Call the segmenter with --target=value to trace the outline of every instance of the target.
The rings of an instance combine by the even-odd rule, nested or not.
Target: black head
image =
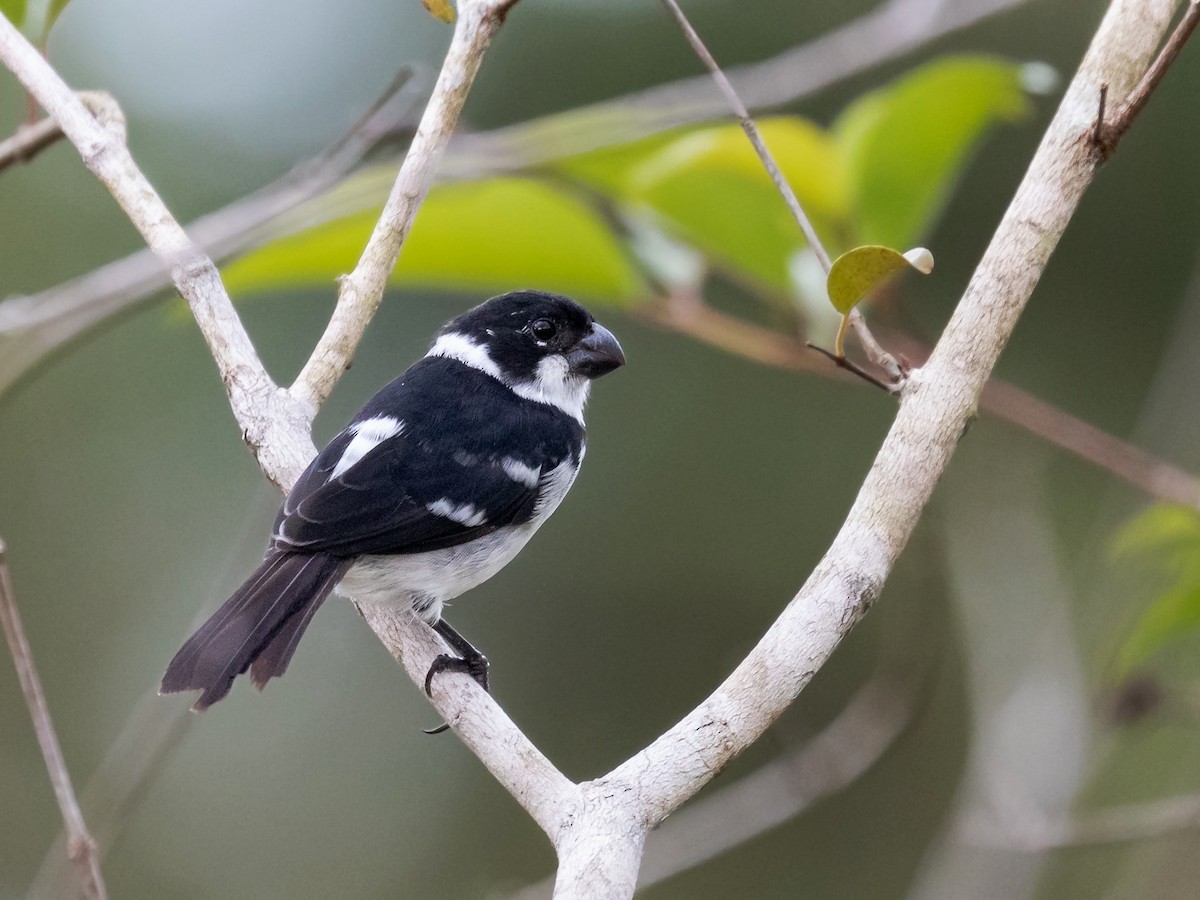
[[[538,291],[515,291],[488,300],[445,325],[439,334],[460,334],[483,348],[508,381],[524,382],[539,378],[539,364],[550,357],[561,357],[566,363],[566,375],[590,379],[600,377],[624,364],[624,357],[616,338],[585,309],[566,297]]]

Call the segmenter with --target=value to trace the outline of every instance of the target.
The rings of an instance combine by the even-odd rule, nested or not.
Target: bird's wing
[[[346,556],[374,553],[416,553],[464,543],[503,526],[528,520],[534,514],[544,478],[564,459],[579,452],[570,425],[535,409],[532,420],[508,388],[479,373],[486,394],[494,387],[495,397],[457,388],[444,398],[409,375],[405,384],[394,383],[380,405],[369,404],[350,427],[332,440],[296,483],[277,519],[273,543],[276,549]]]

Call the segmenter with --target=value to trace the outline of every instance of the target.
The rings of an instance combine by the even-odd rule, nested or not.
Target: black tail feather
[[[353,560],[324,555],[271,552],[256,571],[205,624],[188,639],[169,664],[160,688],[163,693],[193,690],[203,691],[192,708],[201,711],[227,695],[236,676],[246,672],[253,664],[252,680],[261,689],[269,678],[284,674],[306,626]]]

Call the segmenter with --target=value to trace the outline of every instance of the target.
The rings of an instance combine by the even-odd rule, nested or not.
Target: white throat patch
[[[590,389],[590,381],[586,378],[571,374],[566,359],[560,355],[555,354],[540,360],[533,379],[508,385],[515,393],[524,398],[554,406],[583,424],[583,413]]]
[[[454,359],[499,380],[520,397],[552,406],[571,416],[582,424],[584,407],[590,391],[590,381],[586,378],[570,374],[566,358],[554,353],[540,361],[533,379],[514,382],[505,377],[484,346],[459,333],[448,333],[438,337],[427,355]]]

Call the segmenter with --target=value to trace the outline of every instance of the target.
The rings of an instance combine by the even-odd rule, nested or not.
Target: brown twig
[[[982,393],[980,408],[1129,483],[1159,500],[1200,507],[1200,480],[1185,471],[1009,383],[992,378]],[[829,377],[844,377],[840,371],[818,363],[797,338],[730,316],[699,302],[668,302],[646,307],[642,318],[733,354],[768,366]],[[915,341],[889,333],[889,342],[903,346],[905,354],[922,360],[928,351]]]
[[[1097,149],[1101,162],[1106,161],[1115,151],[1119,142],[1145,107],[1200,22],[1200,0],[1190,0],[1183,16],[1142,78],[1117,109],[1111,120],[1105,118],[1108,85],[1102,84],[1100,89],[1099,112],[1091,140]]]
[[[782,174],[773,156],[765,144],[749,111],[675,0],[661,0],[678,24],[686,40],[708,70],[734,112],[740,125],[754,148],[767,173],[789,209],[826,274],[830,273],[832,261],[793,190]],[[890,353],[884,350],[871,333],[862,315],[855,309],[850,312],[848,318],[872,362],[879,366],[886,372],[895,387],[886,387],[853,364],[837,364],[882,387],[890,393],[898,393],[904,388],[905,371]],[[845,358],[840,352],[832,357],[835,361]]]
[[[889,394],[897,393],[897,387],[893,384],[889,385],[863,369],[847,357],[828,350],[811,342],[806,342],[805,346],[825,356],[840,368],[845,369],[861,379]]]
[[[43,757],[68,835],[67,852],[77,869],[84,892],[92,900],[106,900],[107,894],[96,853],[96,846],[86,827],[54,727],[17,606],[3,540],[0,538],[0,619]]]

